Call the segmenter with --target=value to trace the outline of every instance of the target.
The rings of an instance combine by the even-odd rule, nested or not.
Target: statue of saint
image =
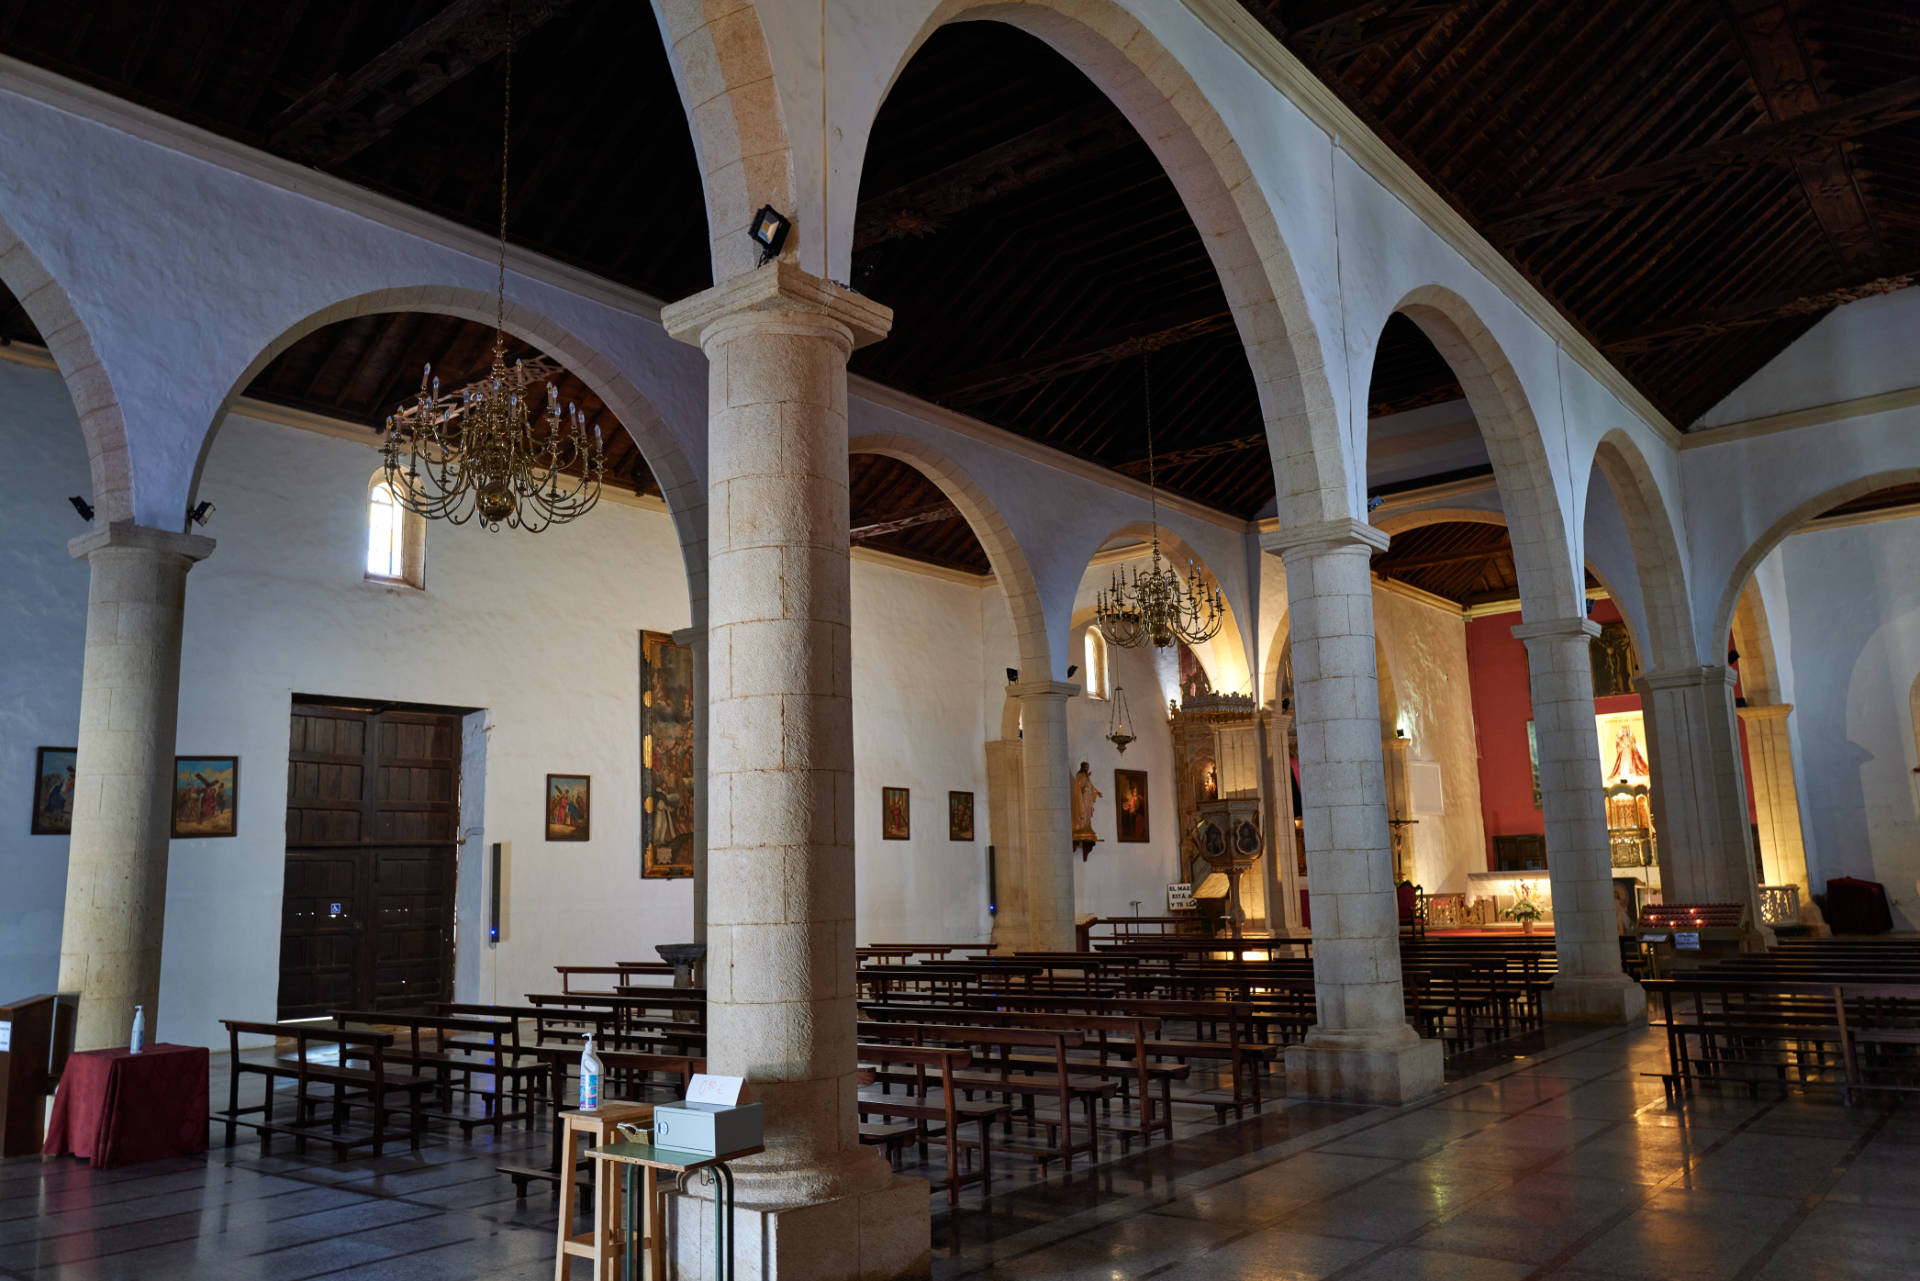
[[[1093,811],[1097,801],[1103,794],[1094,784],[1090,774],[1089,764],[1083,760],[1072,782],[1072,800],[1071,807],[1073,834],[1076,841],[1091,841],[1095,839],[1092,828]]]

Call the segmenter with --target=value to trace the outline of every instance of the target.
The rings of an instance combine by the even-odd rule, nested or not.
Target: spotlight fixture
[[[75,495],[68,498],[70,503],[83,520],[91,521],[94,517],[94,508],[83,496]]]
[[[1077,665],[1070,665],[1067,669],[1066,676],[1069,681],[1073,678],[1079,669]]]
[[[763,206],[755,215],[750,228],[750,236],[761,249],[759,264],[764,265],[779,254],[791,226],[791,221],[768,204]]]
[[[194,524],[204,527],[215,510],[213,502],[204,500],[189,510],[189,518]]]
[[[1019,678],[1019,671],[1015,668],[1010,667],[1005,669],[1008,684],[1017,683]]]
[[[1727,662],[1730,667],[1737,666],[1740,659],[1740,655],[1737,649],[1730,648],[1727,654]]]

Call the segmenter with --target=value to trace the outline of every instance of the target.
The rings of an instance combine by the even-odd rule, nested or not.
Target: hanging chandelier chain
[[[512,0],[506,0],[505,11],[507,42],[505,53],[502,122],[502,151],[499,204],[497,273],[496,343],[504,347],[504,284],[507,250],[507,238],[514,41]]]
[[[1225,604],[1217,585],[1202,576],[1198,567],[1191,564],[1184,582],[1175,568],[1162,562],[1159,549],[1157,507],[1157,456],[1152,417],[1150,358],[1142,353],[1143,413],[1148,449],[1150,556],[1145,574],[1134,566],[1130,579],[1116,568],[1110,587],[1096,595],[1095,620],[1108,642],[1132,649],[1150,642],[1156,648],[1169,648],[1178,642],[1201,644],[1219,633],[1225,621]]]
[[[562,405],[552,376],[562,371],[550,361],[537,355],[532,369],[522,360],[508,367],[504,312],[510,182],[514,33],[512,0],[504,0],[507,46],[504,54],[498,238],[496,268],[496,330],[490,370],[484,379],[444,393],[430,363],[426,366],[416,401],[388,417],[383,447],[387,481],[396,501],[421,516],[458,525],[474,520],[492,531],[505,526],[534,532],[583,516],[600,498],[605,467],[604,446],[598,425],[591,428],[576,404]],[[544,380],[547,393],[544,413],[535,413],[533,389]]]

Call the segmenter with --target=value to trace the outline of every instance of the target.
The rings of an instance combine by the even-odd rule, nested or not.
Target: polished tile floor
[[[1202,1108],[1180,1125],[1176,1142],[1036,1180],[1027,1162],[1009,1161],[989,1200],[972,1191],[955,1212],[934,1198],[935,1278],[973,1278],[1164,1278],[1170,1281],[1419,1281],[1424,1278],[1647,1278],[1651,1281],[1920,1277],[1920,1108],[1843,1107],[1826,1099],[1705,1095],[1669,1109],[1656,1082],[1640,1075],[1663,1061],[1662,1040],[1643,1031],[1536,1037],[1528,1057],[1491,1066],[1416,1108],[1389,1110],[1285,1102],[1220,1128]],[[497,1145],[482,1132],[471,1144],[436,1134],[424,1152],[334,1163],[323,1150],[302,1158],[247,1142],[197,1158],[98,1173],[73,1160],[0,1162],[0,1278],[43,1281],[175,1278],[371,1281],[548,1277],[552,1270],[553,1200],[540,1192],[519,1203],[495,1164],[542,1157],[545,1134],[510,1133]]]

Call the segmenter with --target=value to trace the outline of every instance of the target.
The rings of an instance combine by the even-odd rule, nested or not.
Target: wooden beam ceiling
[[[1613,211],[1677,192],[1732,171],[1759,166],[1797,166],[1805,160],[1823,158],[1841,143],[1920,116],[1920,77],[1910,77],[1892,85],[1774,124],[1766,125],[1609,176],[1553,188],[1508,205],[1494,213],[1485,232],[1496,245],[1505,245],[1568,228]]]
[[[519,0],[511,6],[511,31],[507,0],[456,0],[352,73],[330,75],[281,112],[266,140],[269,146],[297,160],[323,167],[342,164],[390,133],[412,110],[505,52],[511,44],[567,10],[572,0]]]
[[[880,194],[862,198],[857,209],[853,248],[857,254],[894,238],[931,234],[953,217],[1085,165],[1123,147],[1139,144],[1138,136],[1120,112],[1103,100],[1077,107],[1052,120],[976,152],[923,177]]]
[[[1174,345],[1234,329],[1232,314],[1221,311],[1110,341],[1102,339],[1063,346],[968,371],[939,391],[939,400],[950,405],[964,405],[994,398],[1160,350]]]

